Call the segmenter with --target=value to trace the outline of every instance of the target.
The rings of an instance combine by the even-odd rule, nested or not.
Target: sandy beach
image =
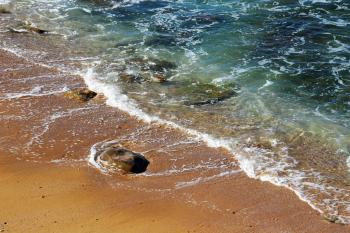
[[[161,232],[279,232],[298,232],[333,233],[350,232],[349,225],[334,224],[324,219],[320,213],[314,210],[288,189],[249,178],[239,168],[233,156],[223,149],[210,148],[201,142],[193,142],[183,132],[164,125],[145,123],[117,109],[105,105],[103,96],[98,96],[87,102],[83,102],[68,98],[63,94],[69,89],[84,87],[83,78],[56,69],[42,66],[33,63],[4,50],[0,50],[0,120],[1,124],[0,139],[0,188],[0,230],[4,232],[124,232],[142,232],[146,233]],[[92,146],[97,143],[112,140],[118,141],[126,148],[143,154],[150,162],[147,172],[139,175],[123,174],[105,174],[89,164],[87,160]],[[40,91],[33,93],[33,88],[40,85]],[[62,83],[66,84],[66,89],[57,88]],[[18,96],[12,93],[23,93]],[[204,166],[209,163],[214,166]]]

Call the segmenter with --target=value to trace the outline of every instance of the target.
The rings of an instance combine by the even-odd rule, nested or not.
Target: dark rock
[[[30,26],[32,25],[27,25],[26,28],[27,30],[32,32],[40,34],[45,34],[49,32],[46,30],[41,29],[36,27]]]
[[[223,20],[220,16],[214,15],[208,15],[204,14],[202,15],[198,15],[193,18],[196,22],[196,23],[201,24],[210,24],[215,22],[219,22]]]
[[[80,2],[93,4],[99,6],[103,6],[107,7],[109,6],[113,6],[113,2],[110,0],[79,0]]]
[[[116,169],[124,171],[130,173],[141,173],[146,171],[148,164],[149,166],[149,161],[142,155],[126,149],[121,147],[120,145],[116,145],[109,147],[102,151],[99,155],[95,156],[95,160],[104,166],[109,169]]]
[[[334,223],[340,223],[339,218],[337,216],[331,215],[323,215],[323,218],[329,222]]]
[[[156,25],[151,25],[150,29],[148,30],[153,31],[160,33],[166,33],[171,31],[169,27],[167,25],[163,24],[154,24]]]
[[[158,36],[154,36],[150,38],[149,38],[145,41],[145,45],[148,46],[175,46],[176,44],[176,38],[173,36],[164,35],[160,35]]]
[[[166,70],[169,70],[174,69],[178,66],[173,62],[167,61],[154,58],[147,58],[149,59],[139,57],[135,57],[127,61],[128,63],[137,65],[143,70],[150,70],[156,72],[162,72]]]
[[[155,76],[154,74],[153,81],[155,82],[162,83],[167,82],[167,79],[164,75],[160,74],[156,74]]]
[[[209,83],[196,83],[194,84],[183,84],[179,87],[177,86],[173,87],[170,91],[173,95],[178,97],[182,99],[185,105],[192,106],[198,106],[210,104],[214,104],[225,100],[230,98],[236,95],[236,88],[233,84],[227,85],[217,86],[213,84]]]
[[[97,93],[86,88],[80,88],[70,91],[66,92],[64,95],[69,98],[74,99],[75,99],[86,102],[87,101],[91,100],[93,98],[97,95]]]
[[[134,74],[121,73],[120,75],[119,73],[119,79],[124,82],[131,83],[139,83],[139,84],[146,81],[146,79],[140,75],[138,74],[134,75]]]
[[[165,60],[151,59],[149,65],[149,69],[154,72],[164,72],[168,70],[175,69],[177,67],[175,63],[171,62]]]

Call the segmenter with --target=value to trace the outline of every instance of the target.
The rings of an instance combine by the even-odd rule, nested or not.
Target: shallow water
[[[344,0],[330,1],[260,0],[216,1],[138,1],[82,0],[19,0],[10,3],[9,7],[19,20],[8,26],[14,29],[23,29],[23,22],[28,21],[43,29],[48,29],[51,33],[43,37],[59,44],[70,44],[74,50],[62,51],[61,59],[65,60],[67,56],[81,60],[87,70],[89,84],[107,94],[115,105],[134,114],[153,120],[152,115],[174,123],[186,129],[193,129],[201,133],[201,138],[228,148],[236,155],[242,169],[250,176],[291,188],[303,199],[334,221],[350,223],[350,177],[347,162],[350,150],[350,31],[350,3]],[[2,40],[2,47],[24,50],[23,45],[13,43],[9,40]],[[44,48],[36,52],[34,59],[41,61],[50,48]]]

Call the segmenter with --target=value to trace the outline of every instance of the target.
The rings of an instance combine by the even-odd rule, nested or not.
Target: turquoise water
[[[90,58],[92,62],[85,62],[86,68],[94,68],[96,81],[115,86],[133,102],[146,114],[153,115],[226,141],[248,175],[292,188],[303,199],[330,218],[343,223],[350,223],[350,177],[347,162],[350,150],[350,2],[343,0],[330,1],[326,0],[277,0],[167,1],[53,0],[49,1],[19,0],[11,3],[11,7],[19,20],[26,20],[51,32],[47,37],[59,35],[74,48],[76,56]],[[14,24],[14,28],[21,26]]]

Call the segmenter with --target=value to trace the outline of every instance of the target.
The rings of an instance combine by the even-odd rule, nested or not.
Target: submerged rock
[[[148,46],[175,46],[176,44],[176,38],[172,36],[155,36],[150,38],[149,38],[145,41],[145,45]]]
[[[178,66],[174,62],[153,58],[149,58],[135,57],[126,61],[126,65],[131,69],[129,70],[134,70],[134,74],[130,74],[122,71],[119,75],[119,80],[128,83],[137,83],[139,84],[145,82],[152,82],[163,83],[167,81],[167,77],[171,76],[171,72]]]
[[[213,15],[201,14],[203,15],[198,15],[192,18],[196,23],[201,24],[209,24],[217,22],[219,22],[223,21],[223,18],[221,16],[217,15]]]
[[[171,94],[182,98],[185,105],[194,106],[199,106],[209,104],[214,104],[218,102],[223,101],[237,95],[236,88],[233,84],[227,85],[218,86],[214,84],[208,83],[195,83],[187,85],[185,84],[179,87],[174,87],[170,90]]]
[[[106,7],[111,6],[109,7],[113,6],[113,1],[111,0],[79,0],[80,2],[92,4],[99,6],[103,6]]]
[[[105,149],[104,151],[95,157],[95,160],[105,167],[109,169],[116,169],[121,170],[128,173],[141,173],[146,171],[148,164],[149,166],[149,161],[142,155],[121,147],[120,145],[115,145]]]
[[[163,75],[161,74],[157,74],[155,75],[154,75],[152,80],[155,82],[162,83],[167,82],[167,78]]]
[[[143,82],[147,81],[145,78],[138,74],[132,74],[123,73],[119,74],[119,79],[124,82],[131,83],[139,83],[139,84]]]
[[[136,57],[127,61],[128,64],[131,65],[137,65],[143,71],[162,72],[164,73],[165,72],[169,70],[175,69],[177,66],[175,63],[170,61],[157,59],[155,58],[146,58]]]
[[[97,93],[86,88],[81,88],[77,89],[74,90],[70,91],[69,91],[64,94],[65,96],[71,99],[76,99],[85,102],[90,100],[96,96],[97,94]]]
[[[163,73],[167,71],[167,70],[171,70],[176,68],[178,66],[174,63],[169,61],[163,60],[154,59],[150,59],[149,63],[149,69],[154,72],[163,72]]]
[[[45,34],[49,32],[46,30],[41,29],[30,25],[28,25],[27,27],[26,25],[26,29],[29,31],[40,34]]]

